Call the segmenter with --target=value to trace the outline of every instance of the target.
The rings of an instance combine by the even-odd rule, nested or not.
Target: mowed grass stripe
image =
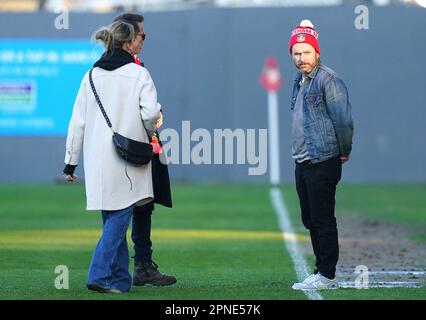
[[[45,247],[49,248],[67,246],[93,246],[98,239],[101,233],[101,229],[60,229],[58,230],[33,230],[3,231],[0,236],[0,248],[17,248],[21,247],[27,249],[34,247],[38,248]],[[172,229],[153,229],[152,233],[153,241],[158,242],[172,240],[228,240],[275,241],[281,241],[283,235],[279,232],[267,231],[252,231],[230,230],[194,230]],[[309,241],[307,235],[284,233],[284,237],[290,241]],[[130,231],[128,231],[128,239],[130,239]]]

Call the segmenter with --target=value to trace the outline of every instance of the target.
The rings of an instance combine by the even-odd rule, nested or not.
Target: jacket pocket
[[[308,105],[309,106],[313,107],[317,107],[321,105],[323,102],[323,94],[321,93],[310,93],[309,95],[305,96],[305,100]]]
[[[323,93],[311,93],[305,96],[305,101],[307,105],[309,112],[311,118],[314,124],[315,131],[314,135],[313,135],[316,147],[319,153],[323,154],[327,154],[329,150],[328,145],[326,134],[326,129],[324,116],[323,111]]]

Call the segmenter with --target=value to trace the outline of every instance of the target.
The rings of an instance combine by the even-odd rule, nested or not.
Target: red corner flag
[[[276,58],[272,55],[271,55],[267,57],[266,62],[260,77],[260,82],[263,87],[269,92],[276,92],[280,88],[282,84],[282,80],[281,75],[278,68]]]

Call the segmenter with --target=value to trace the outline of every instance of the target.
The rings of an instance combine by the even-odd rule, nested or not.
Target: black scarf
[[[129,63],[134,63],[135,61],[133,56],[128,52],[120,48],[115,48],[114,51],[106,51],[101,57],[94,65],[94,67],[99,67],[106,70],[111,71]]]

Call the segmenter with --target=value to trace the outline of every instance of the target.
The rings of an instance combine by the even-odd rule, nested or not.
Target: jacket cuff
[[[67,164],[64,169],[63,172],[65,174],[69,175],[73,175],[75,171],[75,169],[77,166],[78,165],[73,165]]]

